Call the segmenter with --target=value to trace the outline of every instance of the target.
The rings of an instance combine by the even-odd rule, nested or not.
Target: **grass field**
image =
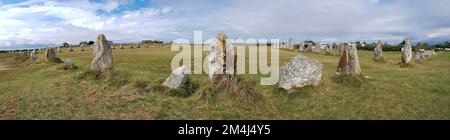
[[[408,68],[399,68],[400,52],[383,52],[386,63],[380,64],[372,60],[373,52],[365,51],[359,51],[359,57],[363,75],[372,77],[366,79],[359,85],[337,83],[333,79],[338,61],[336,54],[332,56],[323,54],[305,53],[308,57],[317,59],[324,64],[324,70],[322,84],[317,87],[307,87],[288,92],[281,90],[275,86],[259,86],[259,80],[263,75],[242,75],[243,83],[252,89],[255,94],[242,96],[237,93],[217,93],[211,94],[211,87],[207,75],[190,75],[192,82],[198,86],[194,93],[186,97],[180,97],[158,89],[161,82],[171,74],[170,63],[172,59],[178,52],[171,52],[169,47],[159,48],[117,49],[113,51],[114,69],[118,72],[117,76],[109,80],[82,78],[89,72],[90,62],[92,58],[91,51],[81,51],[57,53],[58,57],[64,60],[70,57],[79,69],[72,71],[56,70],[64,64],[36,63],[29,60],[22,62],[14,59],[14,54],[0,54],[0,65],[9,66],[0,71],[0,119],[446,119],[450,119],[450,53],[441,52],[423,64],[415,64]],[[299,52],[280,50],[280,65],[286,62]],[[43,54],[38,54],[39,59],[43,59]]]

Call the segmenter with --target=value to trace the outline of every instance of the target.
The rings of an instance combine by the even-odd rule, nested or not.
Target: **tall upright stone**
[[[344,47],[343,52],[342,50],[336,73],[339,75],[344,75],[359,76],[361,72],[357,52],[357,48],[356,44],[351,44],[351,47],[348,46]]]
[[[105,35],[101,34],[97,36],[95,46],[93,46],[93,59],[91,63],[91,70],[93,70],[97,72],[110,72],[113,68],[112,50],[108,45]]]
[[[382,48],[382,44],[381,40],[378,40],[376,44],[376,47],[374,49],[374,58],[377,62],[381,62],[383,61]]]
[[[305,44],[303,41],[302,41],[299,46],[299,51],[302,52],[305,50],[305,46],[304,48]]]
[[[80,44],[80,51],[85,51],[84,48],[84,44]]]
[[[315,49],[316,53],[321,53],[321,46],[319,42],[317,42],[316,45]]]
[[[69,44],[68,49],[69,52],[73,52],[74,51],[71,45],[70,46]]]
[[[326,56],[327,55],[332,55],[332,45],[333,47],[332,43],[327,43],[325,49]]]
[[[234,54],[234,48],[232,44],[228,39],[227,41],[227,36],[222,32],[217,35],[217,37],[213,42],[209,48],[208,56],[209,68],[209,76],[210,80],[212,83],[216,83],[221,80],[225,78],[232,78],[236,76],[236,57]]]
[[[124,47],[122,43],[120,46],[120,49],[124,49]]]
[[[313,44],[311,43],[307,43],[307,47],[306,52],[312,52],[313,50]]]
[[[345,49],[347,45],[346,43],[339,43],[339,45],[337,47],[338,56],[341,56]]]
[[[34,60],[32,61],[37,60],[37,57],[36,52],[34,49],[33,51],[31,51],[30,56],[31,60]]]
[[[45,53],[45,61],[48,62],[54,62],[54,61],[56,58],[56,54],[54,49],[52,48],[47,47]]]
[[[293,50],[294,48],[293,43],[293,39],[291,38],[288,39],[288,44],[287,48],[290,50]]]
[[[401,55],[402,64],[410,64],[412,57],[412,44],[411,39],[407,38],[405,41],[404,47],[402,49],[402,57]]]

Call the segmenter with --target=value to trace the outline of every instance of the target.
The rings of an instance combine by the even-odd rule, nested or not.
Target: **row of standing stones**
[[[284,65],[280,69],[279,87],[288,90],[297,87],[302,87],[310,85],[315,86],[319,85],[321,81],[324,65],[317,60],[309,58],[300,53],[292,58]],[[209,78],[212,83],[216,84],[224,80],[232,80],[237,78],[236,72],[236,57],[232,51],[234,47],[231,42],[227,41],[227,36],[223,33],[219,33],[215,41],[210,45],[208,61],[209,63]],[[91,70],[101,73],[110,73],[113,69],[112,49],[114,49],[112,41],[107,41],[105,35],[101,34],[97,36],[95,45],[92,47],[93,53],[93,59],[91,63]],[[358,57],[356,44],[339,43],[336,49],[339,57],[336,73],[337,75],[360,76],[361,70]],[[190,79],[187,75],[191,69],[187,66],[183,66],[173,70],[169,77],[165,81],[162,85],[171,89],[175,89],[186,83]],[[401,66],[410,64],[412,59],[412,44],[410,39],[406,39],[404,47],[402,49],[401,62]],[[434,51],[427,51],[420,48],[415,54],[414,58],[417,63],[436,54]],[[384,62],[381,41],[377,41],[376,47],[374,49],[374,60],[377,62]],[[316,53],[320,53],[321,48],[318,46],[313,47],[311,43],[306,44],[300,44],[299,51],[304,52],[313,52],[313,48]],[[51,48],[47,48],[45,52],[45,62],[53,62],[56,58],[55,49]],[[67,59],[64,66],[69,70],[75,67],[70,59]],[[325,47],[325,54],[331,54],[332,46],[329,42]],[[29,56],[33,60],[37,60],[36,52],[32,51]],[[291,38],[287,46],[293,46]],[[286,48],[292,51],[293,47],[277,47],[282,48]],[[121,50],[124,45],[120,45]],[[136,48],[141,48],[138,44]],[[81,48],[85,47],[82,44]]]

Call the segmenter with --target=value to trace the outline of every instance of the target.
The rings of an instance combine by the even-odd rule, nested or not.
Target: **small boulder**
[[[317,60],[313,59],[311,59],[303,55],[300,54],[295,56],[291,59],[281,68],[280,72],[280,76],[279,87],[284,88],[282,89],[288,90],[294,87],[303,87],[308,85],[312,85],[315,86],[319,85],[322,78],[323,66],[324,65]]]
[[[171,74],[165,81],[162,85],[171,89],[175,89],[178,88],[182,85],[187,83],[188,79],[187,73],[188,74],[190,70],[187,66],[183,65],[183,66],[177,68],[173,70]]]

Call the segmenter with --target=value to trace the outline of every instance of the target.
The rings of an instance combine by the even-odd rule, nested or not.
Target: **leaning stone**
[[[280,76],[279,87],[284,88],[282,89],[288,90],[294,87],[303,87],[308,85],[312,85],[315,86],[319,85],[322,78],[323,68],[323,64],[318,61],[319,60],[311,59],[303,55],[300,54],[295,56],[291,59],[283,66],[282,67],[280,71]]]
[[[112,50],[108,45],[106,37],[102,34],[101,34],[99,35],[98,35],[96,40],[96,44],[93,48],[93,59],[91,63],[91,70],[93,70],[97,72],[108,72],[112,70],[113,68]]]
[[[189,75],[189,68],[184,65],[181,67],[179,67],[173,70],[169,77],[168,77],[162,85],[171,89],[175,89],[178,88],[183,85],[187,83],[189,79],[187,75],[188,73]]]

